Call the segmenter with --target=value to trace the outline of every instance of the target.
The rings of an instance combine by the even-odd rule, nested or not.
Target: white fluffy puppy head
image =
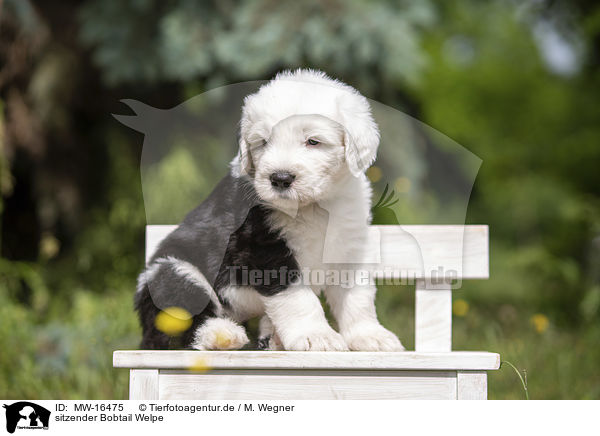
[[[294,203],[300,206],[323,200],[332,191],[335,184],[350,175],[359,176],[368,168],[375,159],[379,140],[378,128],[372,117],[368,100],[352,87],[330,78],[321,72],[310,70],[299,70],[279,74],[255,93],[245,97],[240,125],[239,153],[232,163],[232,173],[236,176],[249,176],[253,181],[256,190],[261,199],[273,204]]]

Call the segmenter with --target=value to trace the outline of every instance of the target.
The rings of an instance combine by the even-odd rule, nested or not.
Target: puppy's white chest
[[[324,245],[328,224],[328,213],[317,205],[313,205],[299,211],[298,216],[289,220],[282,232],[301,269],[318,269],[323,267],[323,255]]]

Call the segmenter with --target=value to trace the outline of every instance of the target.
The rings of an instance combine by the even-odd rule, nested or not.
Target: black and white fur
[[[272,349],[299,350],[340,350],[383,351],[404,350],[396,335],[380,325],[375,315],[375,284],[361,284],[347,289],[338,284],[319,286],[303,280],[294,280],[284,272],[357,268],[366,260],[365,250],[370,211],[371,188],[364,172],[374,159],[379,141],[378,128],[372,118],[368,101],[351,87],[311,69],[282,73],[244,101],[240,126],[239,154],[232,162],[231,171],[200,206],[188,214],[182,223],[162,242],[139,278],[135,301],[143,329],[142,348],[157,349],[181,347],[199,349],[239,349],[249,341],[241,322],[260,315],[259,346]],[[170,337],[155,327],[154,320],[160,310],[172,306],[182,307],[194,315],[191,327],[178,337]],[[232,268],[275,272],[266,280],[246,287],[232,272]],[[340,331],[335,331],[327,322],[318,296],[323,291]]]

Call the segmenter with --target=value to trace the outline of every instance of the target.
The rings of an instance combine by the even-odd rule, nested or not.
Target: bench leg
[[[452,292],[449,284],[436,284],[428,283],[424,280],[418,280],[416,286],[415,311],[415,350],[421,352],[450,352],[452,340]]]
[[[487,371],[457,371],[457,400],[487,400]]]
[[[159,372],[155,369],[130,369],[130,376],[129,399],[132,400],[158,400],[159,388],[158,382],[159,380]]]

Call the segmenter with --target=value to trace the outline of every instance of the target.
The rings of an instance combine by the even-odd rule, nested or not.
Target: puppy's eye
[[[316,140],[312,139],[308,139],[307,141],[307,145],[315,146],[319,144],[320,142]]]

